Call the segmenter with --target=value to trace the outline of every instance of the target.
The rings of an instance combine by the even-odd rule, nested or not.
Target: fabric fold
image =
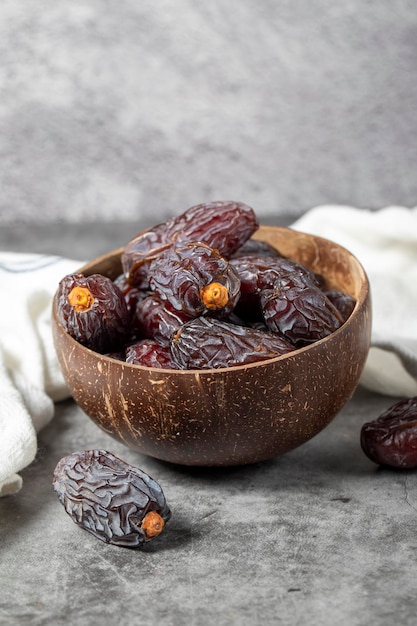
[[[60,370],[53,344],[50,319],[52,299],[61,277],[79,268],[82,262],[45,255],[1,252],[0,257],[0,288],[2,295],[2,306],[0,310],[0,392],[2,399],[0,406],[0,496],[15,493],[22,487],[22,480],[18,473],[33,462],[37,451],[37,434],[54,416],[54,402],[68,396],[68,390]]]

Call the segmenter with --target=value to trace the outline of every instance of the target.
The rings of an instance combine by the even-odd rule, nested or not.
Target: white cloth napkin
[[[294,229],[324,237],[342,245],[353,253],[363,265],[370,281],[373,313],[373,324],[370,351],[361,380],[362,385],[374,391],[388,395],[413,397],[417,395],[417,208],[408,208],[393,206],[373,211],[344,206],[327,205],[311,209],[292,225]]]
[[[16,493],[22,487],[22,479],[18,473],[34,460],[37,450],[36,433],[50,421],[54,413],[54,402],[63,399],[69,394],[62,376],[53,346],[50,323],[52,297],[61,278],[66,274],[74,271],[81,266],[81,262],[53,256],[0,252],[0,291],[1,295],[0,320],[0,496]]]

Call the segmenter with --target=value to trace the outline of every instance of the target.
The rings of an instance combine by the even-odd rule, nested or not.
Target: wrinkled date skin
[[[375,463],[401,469],[413,469],[417,467],[417,396],[399,401],[393,405],[376,419],[367,423],[362,426],[360,440],[363,451]]]
[[[143,471],[130,465],[105,450],[86,450],[73,453],[61,459],[54,470],[53,487],[66,511],[75,523],[106,543],[123,547],[138,548],[160,534],[171,517],[171,513],[160,485]]]
[[[190,316],[195,317],[202,314],[221,312],[226,315],[232,311],[240,296],[240,279],[235,269],[214,249],[202,243],[192,242],[185,244],[180,244],[172,247],[163,253],[152,265],[152,274],[150,278],[150,288],[157,293],[159,297],[168,301],[174,309],[184,312]]]
[[[336,289],[329,290],[325,290],[324,292],[327,297],[337,309],[341,315],[343,321],[347,320],[353,311],[356,303],[356,301],[353,297],[346,293]]]
[[[193,318],[183,311],[175,309],[168,301],[161,298],[155,293],[151,292],[137,304],[133,323],[134,329],[138,335],[144,338],[153,338],[157,340],[168,341],[174,332],[183,324]]]
[[[242,203],[230,201],[219,201],[196,205],[183,213],[137,235],[126,245],[121,258],[124,272],[130,282],[141,288],[147,288],[151,263],[155,259],[172,245],[192,241],[198,241],[218,250],[219,254],[227,258],[239,249],[251,236],[259,226],[258,218],[252,208]]]
[[[236,325],[213,318],[200,317],[185,324],[174,334],[171,340],[171,349],[174,359],[182,369],[196,369],[229,367],[246,364],[271,358],[286,354],[294,350],[294,346],[280,336],[250,327]]]
[[[149,338],[141,340],[127,347],[125,358],[126,362],[129,363],[148,367],[170,369],[178,369],[178,364],[174,361],[169,344],[162,344],[154,339]]]
[[[239,313],[246,317],[243,313],[244,307],[248,313],[258,312],[261,316],[261,309],[260,296],[264,291],[273,289],[275,284],[278,279],[290,275],[296,276],[306,285],[312,284],[319,287],[324,283],[323,279],[305,267],[285,257],[273,256],[266,254],[260,256],[252,254],[250,255],[240,255],[231,259],[230,263],[238,274],[241,282],[241,294],[239,302]]]
[[[255,257],[266,256],[275,258],[280,257],[284,258],[282,254],[275,248],[267,242],[254,239],[248,239],[245,243],[236,250],[236,252],[228,256],[229,259],[236,259],[242,257]]]
[[[120,274],[114,281],[114,284],[119,288],[123,295],[129,312],[130,311],[132,318],[137,305],[147,294],[147,292],[136,287],[130,284],[127,280],[124,274]]]
[[[109,278],[100,274],[94,274],[87,277],[81,274],[71,274],[66,276],[60,281],[57,292],[57,311],[61,322],[68,333],[80,343],[95,351],[102,353],[109,352],[117,349],[119,345],[125,341],[129,331],[131,315],[122,292]]]
[[[280,334],[290,341],[298,348],[312,343],[329,335],[339,328],[343,322],[342,316],[319,287],[308,283],[297,275],[288,275],[276,280],[273,290],[267,290],[261,294],[261,303],[264,320],[269,330]]]

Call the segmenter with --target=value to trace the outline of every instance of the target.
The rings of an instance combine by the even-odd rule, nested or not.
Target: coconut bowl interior
[[[286,228],[261,226],[253,238],[269,242],[284,254],[324,276],[329,286],[348,292],[356,299],[355,309],[344,325],[327,338],[283,356],[245,366],[203,370],[167,370],[128,364],[92,351],[77,342],[66,333],[59,320],[54,302],[52,321],[54,341],[62,372],[75,400],[87,415],[102,429],[131,448],[164,461],[191,466],[227,466],[259,462],[287,452],[306,442],[326,427],[352,395],[359,381],[369,350],[371,326],[371,308],[368,280],[362,266],[351,253],[333,242]],[[78,270],[85,274],[101,273],[113,279],[121,273],[121,248],[91,261]]]

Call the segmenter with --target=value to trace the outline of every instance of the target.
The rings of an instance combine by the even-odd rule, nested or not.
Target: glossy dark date
[[[260,296],[264,291],[273,289],[275,284],[278,279],[288,276],[295,276],[301,280],[306,285],[312,284],[317,286],[321,286],[322,279],[305,267],[291,260],[284,257],[265,255],[253,255],[239,256],[231,259],[230,263],[238,274],[241,282],[241,293],[240,302],[249,304],[254,306],[258,306]]]
[[[221,256],[228,258],[246,242],[259,226],[257,217],[252,208],[242,203],[229,201],[219,201],[199,204],[176,216],[134,237],[126,246],[121,257],[123,270],[131,283],[143,288],[147,288],[151,261],[158,257],[162,252],[172,245],[192,241],[198,241],[218,250]]]
[[[69,455],[61,459],[56,466],[53,477],[53,487],[66,511],[75,523],[106,543],[124,547],[137,548],[160,534],[171,517],[171,513],[160,485],[143,471],[130,465],[109,452],[104,450],[82,450]]]
[[[396,468],[412,469],[417,467],[417,396],[396,402],[376,419],[367,423],[362,426],[360,438],[361,446],[366,455],[375,463]]]
[[[64,277],[59,283],[56,302],[59,318],[66,331],[79,342],[93,350],[102,353],[109,352],[117,349],[125,340],[129,332],[130,316],[124,296],[118,287],[108,278],[100,274],[94,274],[86,277],[81,274],[72,274]]]
[[[119,288],[123,295],[129,312],[133,315],[134,312],[138,303],[142,298],[146,296],[147,292],[136,287],[130,284],[127,280],[125,275],[121,274],[114,280],[114,284]]]
[[[276,281],[272,290],[267,290],[261,294],[261,303],[264,320],[269,330],[280,334],[297,347],[302,347],[328,336],[340,327],[343,321],[341,315],[319,287],[305,282],[303,278],[292,274],[280,278]]]
[[[157,293],[159,297],[168,301],[174,309],[184,312],[190,316],[195,317],[202,314],[223,312],[225,314],[231,313],[240,295],[240,282],[237,272],[217,251],[202,243],[190,243],[174,245],[167,250],[156,260],[152,264],[152,271],[149,283],[151,290]]]
[[[174,359],[182,369],[197,369],[230,367],[264,360],[286,354],[294,350],[294,346],[281,337],[258,329],[233,324],[212,318],[199,317],[183,325],[173,336],[171,340],[171,349]]]
[[[157,340],[168,341],[174,332],[183,324],[190,320],[192,316],[189,315],[183,311],[175,308],[167,300],[163,300],[158,294],[151,292],[137,304],[134,316],[133,327],[139,337],[148,338],[153,338]]]
[[[229,259],[249,256],[251,257],[255,256],[282,257],[283,255],[275,248],[267,242],[254,239],[248,239],[243,245],[238,248],[234,254],[228,256]]]
[[[178,369],[178,365],[174,360],[172,356],[169,344],[162,344],[154,339],[146,339],[140,340],[126,348],[125,355],[126,362],[147,367],[170,369]]]
[[[331,289],[324,292],[327,297],[337,309],[341,315],[343,322],[347,320],[353,311],[356,303],[356,301],[353,297],[346,293],[336,289]]]

